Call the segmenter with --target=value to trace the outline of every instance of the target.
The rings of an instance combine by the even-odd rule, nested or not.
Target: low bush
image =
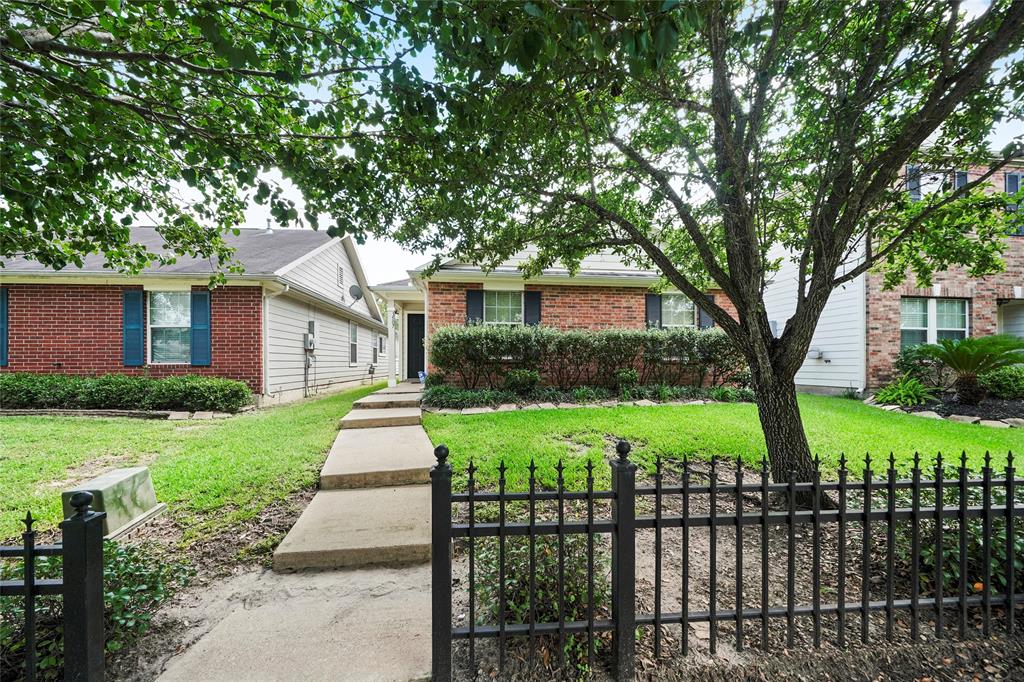
[[[425,376],[424,385],[427,388],[441,386],[446,383],[446,378],[443,373],[433,372]]]
[[[252,401],[252,393],[244,382],[212,377],[187,375],[156,379],[143,376],[109,375],[94,377],[53,374],[11,373],[0,375],[0,407],[11,409],[138,409],[236,412]]]
[[[540,623],[558,623],[561,617],[566,621],[586,621],[592,604],[595,618],[608,617],[610,605],[610,558],[604,544],[595,544],[593,575],[588,569],[588,548],[586,535],[565,535],[560,553],[558,537],[549,535],[536,536],[533,555],[535,563],[532,610],[534,621]],[[531,615],[530,544],[527,537],[512,537],[504,540],[504,611],[506,624],[528,623]],[[477,540],[476,561],[477,573],[478,624],[496,625],[501,617],[502,607],[500,585],[499,547],[496,538]],[[563,676],[572,679],[589,679],[587,667],[588,644],[586,635],[567,634],[565,639],[564,658],[567,670]],[[557,667],[559,638],[554,635],[539,637],[540,660],[550,669]],[[560,555],[564,560],[563,599],[559,599]],[[604,640],[595,638],[595,648],[599,652]],[[593,600],[590,599],[590,582],[593,578]]]
[[[579,386],[599,386],[619,389],[618,372],[628,370],[636,373],[634,384],[704,385],[743,384],[749,381],[742,356],[724,332],[716,328],[701,330],[691,328],[635,330],[562,331],[544,327],[495,325],[445,326],[435,332],[431,340],[430,362],[439,372],[468,388],[480,387],[520,389],[505,385],[504,378],[513,372],[527,371],[536,372],[539,378],[560,390],[567,391]]]
[[[423,394],[423,404],[431,407],[460,409],[468,407],[494,406],[504,403],[566,403],[587,404],[609,399],[638,400],[645,399],[660,402],[706,399],[721,402],[754,402],[754,394],[751,389],[728,386],[710,387],[705,388],[694,386],[675,386],[661,384],[652,386],[634,386],[623,389],[617,393],[605,387],[582,386],[566,391],[550,386],[540,386],[525,394],[516,394],[509,391],[492,389],[468,389],[452,386],[429,387]]]
[[[995,370],[979,377],[979,383],[994,397],[1006,400],[1024,400],[1024,365],[1015,365]]]
[[[893,369],[899,375],[907,375],[919,380],[927,387],[942,390],[949,388],[955,379],[954,373],[944,364],[933,357],[926,349],[925,345],[921,344],[902,348],[893,364]]]
[[[909,375],[902,375],[897,379],[881,389],[874,395],[876,402],[887,405],[897,405],[908,407],[922,404],[932,397],[932,390],[928,388],[918,379]]]
[[[424,405],[441,408],[460,409],[470,407],[494,406],[504,403],[513,403],[517,401],[518,395],[508,391],[492,389],[467,389],[454,386],[444,385],[428,388],[424,391],[422,401]]]
[[[148,630],[153,613],[178,589],[186,585],[192,573],[183,562],[169,561],[163,552],[151,545],[122,544],[110,541],[104,544],[104,629],[107,653],[114,653],[131,644]],[[58,597],[38,597],[37,601],[37,626],[38,680],[56,680],[61,678],[63,668],[62,599]],[[25,653],[24,613],[22,599],[2,599],[0,606],[0,670],[17,671],[22,669]],[[61,557],[42,557],[36,560],[36,579],[61,578]],[[18,580],[23,578],[23,562],[0,562],[0,578]]]
[[[528,393],[537,387],[540,382],[540,375],[536,370],[522,369],[512,369],[505,375],[504,384],[504,389],[515,393],[522,394]]]
[[[633,368],[621,368],[614,371],[614,381],[615,387],[621,390],[630,388],[636,386],[639,382],[639,376],[637,370]]]

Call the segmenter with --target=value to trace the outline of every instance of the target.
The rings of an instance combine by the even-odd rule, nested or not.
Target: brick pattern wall
[[[262,293],[260,287],[221,287],[211,292],[211,366],[195,367],[188,365],[149,365],[142,367],[124,367],[122,351],[123,325],[122,300],[124,290],[139,287],[104,285],[5,284],[9,292],[9,364],[0,371],[94,375],[114,373],[159,377],[188,374],[222,377],[245,381],[255,393],[262,393]]]
[[[1006,267],[1004,272],[981,278],[971,278],[961,267],[935,274],[932,282],[939,286],[938,298],[968,298],[969,334],[975,336],[994,334],[998,331],[998,306],[1000,302],[1014,298],[1014,287],[1024,286],[1024,237],[1013,236],[1008,238],[1007,248],[1003,255]],[[883,291],[881,274],[869,274],[866,283],[867,323],[867,384],[869,388],[879,388],[893,379],[892,363],[900,351],[900,299],[906,296],[937,297],[932,288],[916,288],[913,278],[893,290]]]
[[[645,294],[649,291],[641,287],[625,287],[531,284],[525,286],[527,291],[541,291],[541,324],[560,329],[644,328],[646,324]],[[465,292],[471,289],[482,289],[481,283],[428,282],[428,304],[430,333],[443,326],[464,324],[466,311]],[[722,291],[712,290],[716,303],[736,318],[735,308]]]

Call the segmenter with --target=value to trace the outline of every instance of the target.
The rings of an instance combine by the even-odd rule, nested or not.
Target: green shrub
[[[952,371],[941,362],[935,359],[925,348],[924,344],[920,344],[902,348],[893,364],[893,369],[899,375],[908,375],[921,381],[926,387],[944,390],[951,386],[955,377]]]
[[[1008,335],[994,335],[979,337],[968,337],[960,339],[941,339],[938,344],[923,345],[923,351],[952,370],[955,375],[953,385],[959,401],[964,404],[975,405],[981,402],[987,394],[985,387],[979,382],[979,377],[1002,368],[1024,363],[1024,339]]]
[[[614,385],[621,390],[630,388],[637,385],[639,381],[639,376],[637,370],[633,368],[621,368],[614,371]]]
[[[160,549],[148,544],[125,544],[109,541],[104,544],[104,628],[107,653],[116,652],[135,641],[149,629],[151,619],[156,609],[191,578],[191,572],[182,561],[169,561]],[[63,666],[62,601],[61,597],[38,597],[37,602],[37,632],[38,680],[56,680],[61,678]],[[25,653],[23,600],[19,599],[2,599],[0,604],[0,668],[6,671],[21,670]],[[36,563],[36,578],[61,578],[61,557],[40,557]],[[0,578],[16,580],[23,579],[23,562],[0,562]]]
[[[512,369],[505,375],[504,384],[504,390],[513,392],[519,394],[527,394],[539,385],[540,381],[540,375],[536,370],[524,369]]]
[[[440,372],[432,372],[426,376],[424,384],[426,388],[441,386],[446,383],[446,378],[444,374]]]
[[[543,535],[535,537],[534,558],[535,562],[533,615],[535,622],[558,623],[561,616],[566,621],[587,621],[590,605],[587,537],[583,535],[563,535],[562,555],[564,559],[563,601],[560,610],[559,591],[559,542],[556,536]],[[506,624],[528,623],[531,615],[530,546],[528,537],[505,538],[504,607]],[[477,570],[478,625],[496,625],[501,617],[501,605],[498,541],[494,538],[478,540],[475,554]],[[610,559],[604,544],[596,544],[594,549],[593,594],[593,611],[597,619],[609,616],[610,591]],[[588,678],[587,663],[588,643],[585,634],[567,634],[564,652],[568,677]],[[552,652],[548,666],[557,666],[558,635],[539,637],[540,646]],[[605,640],[596,638],[595,649],[600,650]]]
[[[994,397],[1006,400],[1024,400],[1024,365],[1014,365],[991,371],[979,377],[979,383]]]
[[[906,407],[922,404],[932,397],[932,390],[924,386],[920,380],[911,376],[903,375],[878,391],[875,395],[876,402],[889,405],[898,405]]]
[[[572,402],[582,404],[594,402],[600,399],[600,395],[596,389],[592,387],[583,386],[575,388],[571,391]]]
[[[504,403],[516,403],[517,396],[509,391],[490,389],[467,389],[454,386],[444,385],[429,388],[424,391],[422,401],[424,405],[433,407],[457,409],[472,407],[492,406]]]
[[[0,407],[11,409],[137,409],[235,412],[252,401],[252,393],[244,382],[212,377],[187,375],[157,379],[141,376],[113,375],[90,377],[56,374],[11,373],[0,375]]]

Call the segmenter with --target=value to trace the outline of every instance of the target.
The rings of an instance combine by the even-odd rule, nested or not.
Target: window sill
[[[181,366],[188,367],[195,366],[189,361],[182,361],[180,362],[147,362],[145,366]]]

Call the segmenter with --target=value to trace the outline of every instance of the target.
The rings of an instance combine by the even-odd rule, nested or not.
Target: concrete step
[[[404,383],[399,383],[392,387],[388,387],[376,392],[375,394],[410,393],[422,393],[424,386],[418,383],[402,382]]]
[[[273,567],[276,572],[305,569],[332,569],[385,564],[404,564],[427,562],[430,557],[430,485],[350,490],[325,490],[317,493],[274,553]]]
[[[395,393],[389,394],[379,393],[375,393],[357,400],[353,403],[353,407],[357,409],[390,408],[419,407],[420,401],[420,394],[416,393]]]
[[[416,425],[354,430],[348,429],[340,431],[333,445],[320,475],[320,487],[324,490],[361,488],[418,484],[426,484],[429,480],[429,470],[436,462],[432,453],[434,448],[422,427]]]
[[[421,412],[419,408],[404,407],[400,408],[386,408],[358,409],[352,410],[340,420],[340,428],[344,429],[361,428],[369,428],[395,426],[417,425],[421,423]]]

